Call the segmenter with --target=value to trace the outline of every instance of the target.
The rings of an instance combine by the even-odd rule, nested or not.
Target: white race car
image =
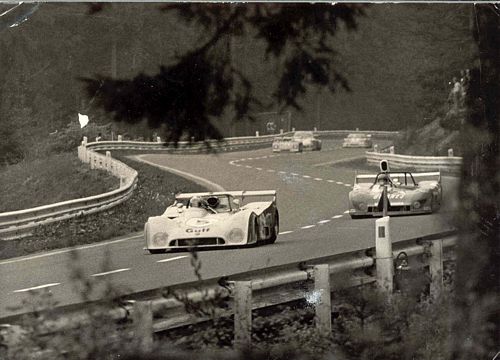
[[[272,144],[272,148],[273,152],[289,151],[290,152],[302,152],[303,150],[303,145],[301,141],[299,141],[287,136],[288,137],[281,137],[275,138]]]
[[[144,235],[147,249],[151,253],[161,253],[167,250],[197,247],[215,247],[275,243],[279,230],[279,216],[276,204],[276,191],[271,190],[267,191],[237,191],[178,194],[173,205],[169,206],[161,216],[150,217],[144,226]],[[248,198],[259,200],[242,204]],[[264,201],[270,196],[271,200]]]
[[[293,140],[301,142],[304,150],[321,150],[322,146],[322,144],[321,140],[317,139],[312,131],[296,131],[293,136]]]
[[[344,148],[348,147],[352,147],[371,148],[372,146],[372,141],[371,136],[370,134],[358,133],[350,133],[345,139],[344,137],[343,146]]]

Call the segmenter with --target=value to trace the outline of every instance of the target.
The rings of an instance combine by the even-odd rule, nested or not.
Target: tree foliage
[[[251,107],[260,103],[254,92],[252,81],[233,63],[231,45],[233,41],[246,41],[251,37],[266,44],[266,57],[280,60],[279,81],[273,95],[280,107],[293,107],[299,109],[298,97],[306,93],[308,85],[327,86],[332,93],[339,87],[348,89],[347,80],[334,68],[332,59],[335,54],[331,39],[342,24],[349,29],[356,29],[356,18],[364,13],[361,5],[332,4],[194,4],[165,5],[161,10],[175,13],[191,26],[201,28],[204,35],[196,47],[179,56],[174,63],[161,66],[158,74],[152,76],[141,73],[131,79],[117,79],[98,75],[95,79],[84,78],[90,96],[97,94],[97,103],[107,111],[113,113],[116,120],[134,123],[147,119],[149,125],[155,129],[166,124],[169,141],[178,141],[184,136],[197,139],[213,138],[222,139],[222,133],[210,122],[210,118],[219,117],[226,111],[231,111],[233,120],[241,119],[250,112]]]

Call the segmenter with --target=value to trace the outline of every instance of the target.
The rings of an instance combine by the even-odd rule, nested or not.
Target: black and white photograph
[[[96,360],[500,360],[500,3],[481,1],[326,2],[118,1],[92,2],[0,0],[0,360],[70,359]]]

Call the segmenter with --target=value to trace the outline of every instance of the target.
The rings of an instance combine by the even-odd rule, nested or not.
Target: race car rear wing
[[[407,172],[411,174],[417,183],[421,180],[422,181],[430,181],[434,180],[441,184],[441,171],[435,172],[420,172],[416,173],[412,172]],[[365,183],[374,182],[378,174],[357,174],[355,177],[355,184],[361,183]],[[387,174],[392,178],[404,177],[406,172],[389,172]]]
[[[190,199],[193,197],[198,196],[198,197],[214,195],[229,195],[234,197],[243,199],[247,197],[265,197],[270,196],[273,198],[273,202],[275,202],[277,193],[276,190],[258,190],[254,191],[250,190],[251,191],[235,191],[213,192],[187,193],[183,193],[176,195],[176,200],[183,200]]]

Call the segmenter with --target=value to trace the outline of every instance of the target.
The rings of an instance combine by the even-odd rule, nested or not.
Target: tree
[[[462,235],[459,242],[457,263],[456,302],[457,317],[453,359],[492,359],[500,349],[500,220],[500,155],[499,151],[500,121],[500,14],[498,6],[494,4],[474,4],[474,33],[479,52],[479,66],[471,71],[471,77],[467,102],[468,111],[466,124],[462,132],[465,152],[463,160],[462,177],[460,192],[461,213],[458,221]]]
[[[335,54],[331,39],[341,24],[351,30],[356,28],[356,18],[363,14],[363,5],[331,4],[193,4],[167,5],[163,7],[163,11],[174,12],[183,20],[194,27],[199,26],[205,35],[198,46],[181,55],[173,64],[161,66],[158,74],[151,76],[142,73],[129,80],[117,80],[110,77],[101,76],[83,79],[90,97],[98,93],[96,103],[114,115],[115,120],[135,123],[146,119],[151,128],[167,127],[167,140],[176,142],[183,137],[199,139],[222,139],[222,133],[209,121],[230,110],[234,121],[249,115],[251,108],[259,103],[250,80],[232,61],[231,43],[235,38],[243,41],[253,38],[266,44],[266,58],[280,61],[279,80],[273,95],[280,108],[289,107],[300,108],[297,98],[306,93],[308,86],[325,86],[333,93],[339,87],[349,89],[346,78],[334,68],[332,60]],[[91,12],[101,11],[102,7],[92,7]]]

